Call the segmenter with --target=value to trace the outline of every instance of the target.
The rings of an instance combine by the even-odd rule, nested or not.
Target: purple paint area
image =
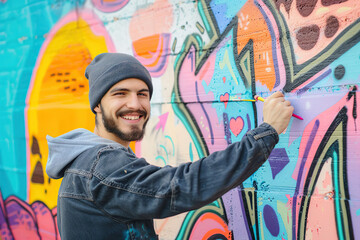
[[[306,92],[310,89],[316,84],[322,80],[326,77],[330,75],[332,71],[333,70],[329,69],[327,70],[318,77],[302,88],[297,91],[297,94],[300,96]]]
[[[222,196],[223,201],[229,228],[233,233],[233,239],[251,239],[251,236],[247,221],[241,193],[241,188],[239,187],[231,190]]]
[[[20,225],[23,226],[30,226],[28,227],[32,229],[36,229],[35,227],[34,220],[28,211],[27,211],[18,203],[14,201],[11,201],[6,204],[8,218],[10,226]]]
[[[251,122],[249,114],[246,114],[247,124],[248,124],[248,128],[247,132],[251,130]]]
[[[279,222],[276,214],[274,210],[271,206],[267,205],[265,205],[263,211],[263,215],[265,224],[270,233],[274,236],[278,236],[279,232]]]
[[[355,102],[359,100],[359,93],[355,93],[352,98],[347,101],[348,113],[347,115],[349,118],[347,122],[347,137],[346,146],[343,151],[346,149],[346,167],[347,183],[349,195],[349,207],[351,215],[351,219],[353,228],[353,232],[355,237],[360,236],[360,228],[355,226],[360,226],[360,179],[359,175],[360,169],[360,163],[359,159],[360,153],[359,143],[360,135],[359,129],[360,123],[360,119],[353,116],[360,116],[360,111],[359,104]],[[351,113],[351,111],[356,105],[356,114]]]
[[[224,127],[225,137],[228,145],[230,145],[232,143],[230,129],[228,117],[228,114],[224,112],[223,115],[223,121]]]
[[[268,159],[268,161],[270,165],[272,173],[272,177],[274,180],[276,176],[289,162],[289,158],[285,149],[283,148],[275,148],[271,153]]]
[[[305,119],[303,120],[293,119],[291,125],[291,129],[289,137],[289,145],[294,140],[302,136],[305,127],[319,115],[319,113],[323,112],[327,110],[333,106],[338,102],[344,97],[344,92],[327,92],[320,96],[316,97],[311,97],[307,94],[302,95],[301,98],[290,96],[290,94],[286,94],[286,98],[290,101],[294,108],[294,113],[299,115]]]
[[[13,235],[14,239],[40,239],[40,236],[38,234],[38,228],[35,222],[36,221],[33,216],[30,208],[24,203],[15,198],[13,198],[9,200],[9,199],[5,202],[8,222],[10,228]]]

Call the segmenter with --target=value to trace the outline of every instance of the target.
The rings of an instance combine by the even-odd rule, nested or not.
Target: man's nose
[[[137,94],[131,94],[131,95],[128,100],[127,105],[129,109],[140,109],[141,107],[141,105],[138,97]]]

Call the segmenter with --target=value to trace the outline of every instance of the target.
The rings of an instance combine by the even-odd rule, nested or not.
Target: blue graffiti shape
[[[246,2],[245,0],[239,0],[235,1],[231,0],[214,0],[210,2],[210,7],[215,18],[221,35],[224,31],[231,21],[236,15]]]

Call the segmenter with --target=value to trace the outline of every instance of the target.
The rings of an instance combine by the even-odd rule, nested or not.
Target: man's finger
[[[284,94],[282,92],[278,91],[274,93],[269,97],[277,98],[284,97]]]

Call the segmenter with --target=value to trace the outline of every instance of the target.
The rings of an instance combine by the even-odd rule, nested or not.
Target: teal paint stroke
[[[170,141],[172,145],[172,151],[173,149],[172,153],[173,152],[172,156],[175,156],[175,147],[174,143],[172,139],[169,135],[166,135],[165,138],[170,140]]]
[[[169,162],[168,152],[164,145],[160,145],[160,149],[161,148],[165,151],[166,157],[166,163]]]
[[[341,214],[340,199],[341,201],[340,196],[339,191],[340,193],[339,186],[339,171],[339,160],[338,155],[336,151],[333,151],[333,155],[334,181],[334,189],[335,195],[334,199],[335,203],[336,219],[337,228],[338,236],[340,240],[344,240],[344,232],[342,224]]]
[[[190,161],[193,162],[193,155],[192,144],[190,141],[189,146],[189,151]]]
[[[214,34],[211,28],[208,20],[207,19],[206,15],[204,11],[204,7],[206,8],[206,6],[204,6],[203,5],[201,1],[198,1],[198,10],[201,18],[204,24],[206,30],[209,36],[209,38],[211,38],[215,35]]]
[[[167,164],[167,163],[164,157],[160,156],[158,156],[154,159],[156,160],[160,160],[163,161],[165,167]]]

